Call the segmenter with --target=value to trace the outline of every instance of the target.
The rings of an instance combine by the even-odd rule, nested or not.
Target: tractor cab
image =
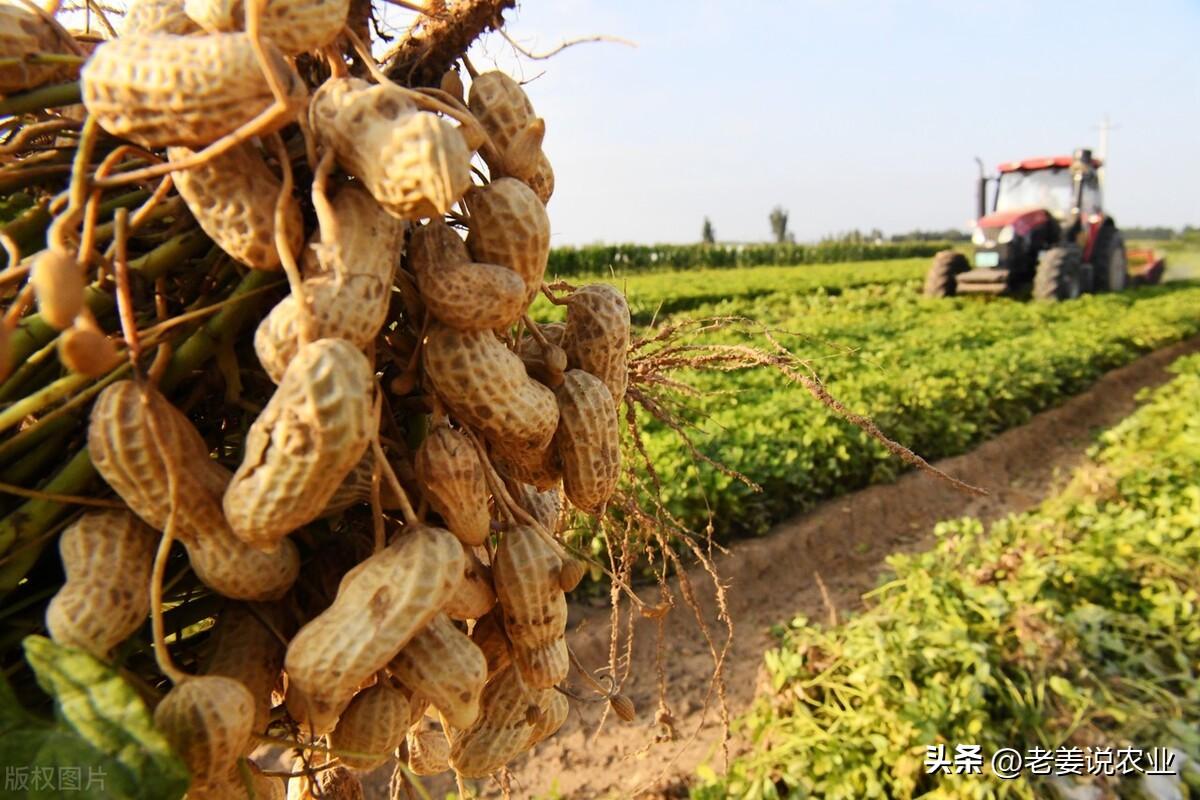
[[[1125,246],[1112,218],[1104,213],[1098,171],[1102,163],[1083,148],[1072,155],[1030,159],[999,164],[996,176],[979,175],[977,213],[972,235],[974,250],[970,257],[950,251],[937,254],[924,287],[927,296],[941,297],[956,294],[1030,294],[1045,300],[1071,299],[1087,291],[1122,291],[1127,281]]]

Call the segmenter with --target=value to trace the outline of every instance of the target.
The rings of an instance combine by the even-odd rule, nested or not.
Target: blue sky
[[[559,185],[549,207],[557,244],[626,241],[695,241],[706,214],[722,240],[759,240],[769,237],[767,214],[775,203],[790,209],[792,229],[801,240],[848,229],[879,227],[886,232],[965,225],[972,215],[976,154],[991,167],[1003,160],[1062,152],[1097,141],[1096,125],[1107,112],[1117,129],[1111,134],[1108,206],[1123,224],[1200,224],[1200,2],[1196,0],[1010,0],[988,3],[971,0],[725,0],[526,0],[510,18],[509,34],[534,50],[547,50],[564,38],[603,33],[634,39],[637,49],[611,44],[580,45],[541,63],[519,60],[504,40],[493,35],[471,53],[477,68],[497,66],[534,81],[526,88],[547,125],[546,150],[555,165]]]

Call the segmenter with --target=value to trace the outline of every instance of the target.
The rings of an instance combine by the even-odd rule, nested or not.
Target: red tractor
[[[923,293],[928,297],[944,297],[962,294],[1026,295],[1052,301],[1073,299],[1086,292],[1123,291],[1129,282],[1126,245],[1111,216],[1104,212],[1097,170],[1101,165],[1088,149],[1080,149],[1072,156],[1031,159],[999,165],[997,177],[980,176],[978,187],[978,218],[973,229],[974,259],[954,251],[938,252],[927,275]],[[988,210],[989,184],[997,185]]]

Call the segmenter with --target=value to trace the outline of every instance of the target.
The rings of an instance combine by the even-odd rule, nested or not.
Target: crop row
[[[635,321],[645,323],[668,314],[675,314],[726,301],[752,300],[778,293],[836,295],[848,289],[878,284],[920,281],[929,265],[929,258],[904,259],[796,266],[769,266],[743,270],[697,269],[684,275],[671,271],[595,278],[620,288],[626,295]],[[543,300],[533,310],[535,317],[545,319],[555,314],[549,304]]]
[[[548,267],[549,274],[564,277],[613,274],[624,275],[654,271],[711,268],[723,269],[775,265],[795,265],[895,259],[931,256],[947,245],[936,242],[909,242],[876,244],[840,242],[823,242],[816,244],[768,244],[712,245],[703,244],[673,245],[668,244],[648,245],[627,244],[556,248],[551,252]]]
[[[1147,752],[1170,748],[1191,791],[1199,786],[1200,642],[1193,619],[1200,586],[1200,491],[1200,355],[1176,361],[1177,376],[1124,422],[1105,433],[1067,489],[1035,511],[1001,521],[987,530],[974,518],[940,524],[932,551],[889,560],[895,576],[867,597],[869,610],[835,628],[822,630],[799,618],[781,633],[780,647],[766,654],[771,688],[740,725],[754,746],[721,779],[706,768],[692,798],[773,798],[783,796],[845,798],[1090,796],[1077,778],[1024,775],[1007,782],[989,773],[990,756],[1000,748],[1074,754],[1082,764],[1102,747],[1114,756],[1125,747],[1148,769]],[[953,760],[956,744],[981,746],[983,774],[929,774],[927,748],[942,745]],[[1176,778],[1160,778],[1155,792],[1137,773],[1104,781],[1107,796],[1190,796]]]
[[[697,311],[747,316],[781,331],[777,336],[796,353],[807,358],[831,394],[853,411],[870,416],[886,434],[930,460],[957,454],[1084,390],[1100,375],[1156,348],[1200,333],[1200,286],[1177,284],[1053,305],[971,300],[931,301],[920,298],[912,286],[899,284],[850,290],[836,297],[778,294],[752,302],[725,302]],[[904,467],[878,443],[778,375],[759,370],[696,377],[707,396],[699,405],[704,435],[698,438],[701,451],[750,477],[763,488],[757,493],[705,465],[696,465],[670,432],[651,427],[645,443],[664,481],[667,506],[680,517],[702,528],[711,512],[719,536],[752,535],[819,500],[892,478]]]

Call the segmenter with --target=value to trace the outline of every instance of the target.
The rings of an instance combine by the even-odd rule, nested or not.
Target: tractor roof
[[[1069,168],[1073,163],[1073,157],[1069,155],[1033,158],[1002,163],[997,167],[1000,173],[1019,171],[1032,171],[1053,168]],[[1099,158],[1093,158],[1093,165],[1097,167],[1101,166],[1102,162]]]

